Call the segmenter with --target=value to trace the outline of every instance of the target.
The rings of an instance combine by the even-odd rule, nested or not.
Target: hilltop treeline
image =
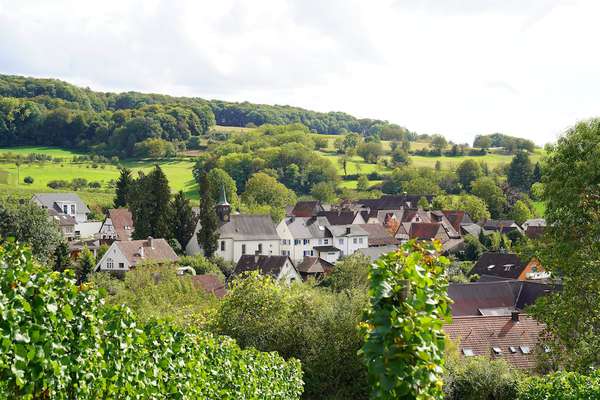
[[[535,148],[534,142],[530,140],[498,133],[487,135],[477,135],[474,140],[473,147],[484,148],[503,148],[512,153],[519,150],[526,150],[530,152],[533,152]]]
[[[322,113],[289,106],[226,102],[215,100],[209,101],[202,99],[133,92],[113,93],[98,92],[76,86],[60,80],[27,78],[18,76],[0,75],[0,146],[21,145],[44,145],[63,146],[88,150],[107,155],[132,156],[142,148],[161,146],[157,139],[183,145],[192,137],[206,134],[214,123],[231,126],[249,126],[267,124],[282,125],[300,122],[314,132],[326,134],[339,134],[347,132],[356,132],[362,135],[401,140],[414,139],[415,135],[402,127],[379,120],[359,119],[341,112]],[[135,146],[147,140],[154,140],[146,146]]]

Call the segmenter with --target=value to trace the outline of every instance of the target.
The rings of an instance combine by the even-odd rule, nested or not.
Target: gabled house
[[[321,258],[317,257],[305,257],[303,261],[297,265],[297,269],[304,281],[308,279],[308,278],[312,277],[318,280],[329,274],[334,269],[334,265]]]
[[[498,232],[504,234],[514,231],[518,231],[520,234],[524,234],[521,228],[514,220],[486,220],[482,225],[485,234],[489,234],[492,232]]]
[[[219,221],[219,233],[218,248],[214,255],[235,263],[244,255],[280,255],[280,239],[275,225],[269,215],[232,214],[230,206],[223,191],[219,202],[216,206],[216,211]],[[186,254],[191,255],[202,254],[202,249],[197,240],[197,234],[201,228],[200,220],[198,222],[194,234],[186,246]]]
[[[88,221],[87,214],[91,212],[77,194],[73,193],[37,193],[32,196],[31,202],[48,211],[49,218],[57,222],[62,232],[69,241],[75,238],[93,238],[99,231],[102,223],[98,221]]]
[[[126,208],[120,208],[116,209],[108,209],[108,216],[105,220],[99,232],[100,239],[120,240],[121,241],[131,240],[133,232],[133,220],[131,212]]]
[[[341,210],[322,211],[317,214],[317,216],[326,218],[329,225],[344,225],[361,224],[365,224],[366,222],[360,212],[349,210],[343,210],[339,209]]]
[[[481,255],[469,273],[470,276],[476,274],[483,278],[492,277],[495,279],[513,280],[536,280],[549,278],[550,274],[545,271],[538,259],[533,258],[524,264],[517,255],[513,253],[493,252],[486,252]]]
[[[464,357],[483,356],[493,359],[504,359],[516,368],[531,370],[536,367],[536,355],[541,349],[539,345],[539,338],[545,326],[524,314],[514,312],[509,315],[465,316],[453,317],[452,323],[444,325],[443,329],[450,339],[458,344],[459,354]]]
[[[115,241],[100,260],[96,267],[96,271],[105,271],[124,272],[129,270],[142,262],[154,262],[159,263],[176,261],[178,257],[165,239],[156,239],[149,237],[143,240],[119,241]]]
[[[218,298],[222,298],[226,295],[227,291],[223,282],[217,276],[210,274],[204,274],[200,275],[192,275],[191,279],[194,285],[204,290],[205,292],[213,294]]]
[[[271,276],[276,280],[288,284],[294,281],[301,281],[302,279],[290,257],[277,255],[270,256],[262,255],[249,255],[247,254],[240,257],[232,274],[231,278],[238,276],[246,272],[253,271],[259,271],[260,274]]]
[[[300,217],[312,217],[316,216],[321,212],[325,210],[320,201],[298,201],[293,208],[289,214],[289,216]]]
[[[374,223],[369,223],[365,224],[359,225],[361,229],[367,232],[368,236],[368,246],[371,247],[383,246],[392,245],[397,245],[401,242],[393,236],[382,224]]]

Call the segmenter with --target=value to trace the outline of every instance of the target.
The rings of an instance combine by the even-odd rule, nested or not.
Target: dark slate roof
[[[318,257],[305,257],[301,263],[297,266],[297,270],[302,274],[318,274],[329,273],[333,269],[334,265]]]
[[[319,201],[298,201],[292,210],[290,214],[296,217],[311,217],[317,215],[318,212],[323,210]]]
[[[427,240],[435,238],[436,235],[440,229],[444,229],[440,223],[427,223],[423,222],[421,223],[415,223],[411,224],[409,233],[409,237],[412,239]]]
[[[478,224],[472,223],[470,224],[465,224],[461,225],[462,234],[463,232],[466,236],[466,234],[470,234],[477,237],[480,233],[482,229]]]
[[[258,270],[263,275],[268,275],[273,277],[277,277],[281,271],[289,257],[287,256],[269,255],[271,256],[263,255],[242,255],[235,267],[233,275],[238,275],[248,271]]]
[[[517,255],[513,253],[491,252],[486,252],[481,255],[470,272],[469,275],[477,274],[481,276],[486,275],[498,276],[507,279],[517,279],[527,265],[521,261]]]
[[[517,321],[513,320],[511,316],[477,316],[455,317],[451,324],[444,325],[443,329],[452,340],[458,343],[460,354],[464,356],[466,350],[474,356],[482,356],[505,360],[517,368],[526,369],[534,369],[536,365],[536,353],[540,335],[544,329],[543,325],[524,314],[520,314]]]
[[[534,303],[537,298],[560,289],[559,287],[553,285],[529,281],[506,280],[504,281],[482,281],[462,284],[456,283],[451,283],[448,287],[448,295],[453,301],[451,308],[453,316],[464,316],[468,315],[472,316],[481,315],[481,310],[486,310],[506,308],[519,311],[523,310],[528,306]]]
[[[397,250],[398,250],[399,246],[397,245],[387,245],[385,246],[361,248],[356,251],[360,253],[374,261],[381,257],[381,256]]]
[[[326,245],[322,246],[314,246],[313,249],[319,252],[340,252],[341,250],[333,246],[329,245]]]
[[[487,220],[482,225],[484,230],[489,231],[497,231],[503,233],[509,232],[513,230],[517,230],[521,233],[521,229],[514,220]]]
[[[378,199],[361,199],[355,202],[369,208],[372,210],[389,210],[400,209],[404,207],[416,207],[421,197],[424,197],[431,203],[435,195],[412,195],[408,194],[406,195],[384,195]]]
[[[279,240],[275,225],[269,215],[264,215],[232,214],[229,221],[221,224],[219,228],[220,236],[222,238],[231,238],[235,240]]]
[[[361,224],[360,227],[368,233],[368,245],[371,246],[393,245],[399,243],[399,240],[394,237],[383,225],[379,224]]]
[[[322,211],[318,213],[318,216],[325,217],[329,223],[329,224],[334,225],[351,225],[356,217],[356,212],[352,211],[338,210],[332,211]]]

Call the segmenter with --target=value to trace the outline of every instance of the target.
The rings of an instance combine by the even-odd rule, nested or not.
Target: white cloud
[[[442,133],[459,142],[471,141],[475,134],[499,131],[533,139],[540,144],[555,139],[557,134],[577,120],[598,114],[600,81],[596,78],[600,57],[594,50],[600,27],[595,20],[600,8],[596,1],[521,0],[383,0],[375,2],[332,0],[317,0],[125,1],[0,1],[0,72],[66,79],[101,90],[139,90],[233,100],[296,105],[324,111],[341,110],[360,116],[387,119],[419,132]]]

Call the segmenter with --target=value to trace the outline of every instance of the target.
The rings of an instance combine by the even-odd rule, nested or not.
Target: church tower
[[[231,205],[227,202],[225,189],[223,185],[218,204],[216,206],[216,212],[221,222],[229,222],[230,218],[231,210]]]

